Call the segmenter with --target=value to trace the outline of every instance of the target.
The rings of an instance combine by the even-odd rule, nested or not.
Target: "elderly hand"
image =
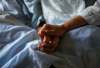
[[[58,37],[62,36],[66,29],[61,25],[56,25],[44,24],[40,31],[38,33],[41,37],[43,35],[56,36],[57,37],[58,35]]]
[[[42,41],[39,46],[40,51],[42,51],[49,54],[51,53],[52,55],[53,51],[54,53],[56,49],[57,49],[59,41],[59,38],[58,37],[48,36],[44,36],[43,40]]]
[[[52,53],[55,52],[56,48],[57,49],[59,41],[59,39],[63,34],[65,32],[65,28],[61,25],[56,25],[44,24],[38,31],[39,36],[40,36],[42,41],[40,45],[39,44],[39,49],[44,52],[48,53]]]
[[[44,40],[47,42],[45,43],[43,42],[39,45],[42,46],[43,44],[43,50],[46,51],[51,51],[49,50],[53,51],[58,45],[59,39],[62,35],[63,37],[63,35],[65,31],[69,31],[76,28],[86,25],[87,25],[87,24],[84,18],[80,16],[75,16],[77,17],[73,17],[72,19],[65,21],[63,25],[56,25],[44,24],[38,32],[39,36],[41,37],[42,41]],[[53,44],[54,40],[55,41],[57,43]],[[53,43],[48,43],[48,42],[52,42]],[[49,48],[49,46],[51,47],[53,48]],[[56,41],[56,40],[57,40],[58,41]],[[47,48],[47,49],[46,50],[46,48]]]

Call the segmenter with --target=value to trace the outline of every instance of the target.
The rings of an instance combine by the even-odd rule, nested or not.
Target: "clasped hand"
[[[41,38],[42,42],[40,43],[38,48],[42,51],[47,53],[51,53],[55,52],[58,46],[59,41],[61,36],[62,36],[65,31],[64,27],[61,25],[56,25],[44,24],[43,26],[39,28],[38,33],[38,34]]]

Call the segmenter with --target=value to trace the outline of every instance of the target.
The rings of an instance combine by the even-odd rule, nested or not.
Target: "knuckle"
[[[41,31],[36,32],[39,33],[37,34],[41,36],[42,35]]]
[[[46,24],[45,23],[43,27],[46,27],[48,25]]]
[[[48,24],[44,24],[44,27],[47,28],[51,25]]]

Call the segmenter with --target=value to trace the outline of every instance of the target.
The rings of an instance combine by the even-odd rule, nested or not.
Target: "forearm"
[[[80,16],[77,16],[72,19],[69,21],[65,21],[64,25],[62,26],[64,26],[66,30],[70,30],[76,28],[89,24],[98,26],[99,24],[100,26],[100,18],[99,20],[100,16],[100,1],[98,0],[97,0],[93,6],[90,6],[85,9],[81,12]]]
[[[83,17],[81,16],[77,16],[68,21],[65,21],[63,25],[62,25],[66,31],[70,31],[71,30],[82,26],[87,25],[87,23]]]

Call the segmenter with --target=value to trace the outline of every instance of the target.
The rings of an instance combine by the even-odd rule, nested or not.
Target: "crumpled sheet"
[[[19,53],[23,52],[24,48],[27,47],[28,42],[33,41],[31,40],[36,40],[34,38],[36,37],[35,34],[36,36],[35,32],[36,34],[35,30],[33,30],[27,27],[21,26],[8,25],[4,24],[0,24],[0,67],[5,64],[9,61],[11,61],[11,58],[12,60],[15,56],[16,58],[16,60],[11,63],[19,63],[17,62],[22,59],[23,57],[24,59],[25,54],[27,57],[27,51],[24,52],[24,54],[23,54],[21,59],[19,59],[18,53]],[[9,67],[3,67],[6,68],[14,68],[12,67],[11,67],[13,64],[12,65]]]
[[[42,52],[36,49],[36,48],[40,41],[39,42],[39,38],[35,30],[30,28],[26,26],[20,26],[12,25],[4,24],[0,24],[0,67],[3,68],[28,68],[26,67],[31,68],[50,68],[48,67],[52,64],[54,64],[58,66],[62,64],[66,64],[62,61],[66,59],[62,58],[64,56],[62,55],[67,56],[63,54],[60,54],[66,51],[60,50],[64,48],[62,48],[59,50],[58,51],[58,52],[53,55],[49,55]],[[23,63],[29,63],[27,64],[23,65],[25,64]]]
[[[52,64],[54,64],[56,67],[61,68],[63,64],[64,66],[63,68],[69,67],[78,68],[83,68],[84,64],[82,63],[82,59],[81,57],[83,56],[85,61],[88,62],[86,58],[89,58],[87,59],[92,61],[91,62],[95,63],[94,60],[97,59],[96,54],[96,48],[98,48],[99,50],[99,33],[100,28],[91,26],[87,28],[86,27],[82,27],[82,28],[71,31],[73,32],[72,35],[70,31],[69,36],[68,33],[66,33],[63,39],[65,39],[60,44],[64,46],[60,46],[58,50],[54,54],[50,55],[49,55],[37,50],[36,47],[39,43],[39,39],[35,30],[30,28],[26,26],[17,26],[5,24],[0,24],[0,67],[3,68],[35,68],[50,68],[48,67]],[[78,42],[77,43],[77,45],[73,44],[73,41]],[[92,32],[94,35],[90,35]],[[75,40],[72,41],[72,39],[73,39]],[[98,33],[98,34],[96,34],[94,33]],[[90,38],[92,36],[91,40]],[[99,51],[98,52],[99,54]],[[24,64],[25,63],[27,64]]]
[[[32,61],[28,62],[31,64],[27,65],[24,65],[22,64],[23,65],[19,67],[24,68],[26,67],[31,68],[47,68],[48,64],[49,64],[51,63],[47,63],[47,59],[49,62],[49,58],[47,55],[46,57],[42,55],[46,55],[44,53],[40,52],[37,50],[36,49],[36,48],[39,43],[39,39],[35,30],[25,26],[16,26],[12,25],[0,24],[0,67],[3,68],[17,68],[15,67],[19,68],[18,65],[21,65],[19,64],[23,62],[23,61],[28,59]]]
[[[20,7],[16,5],[18,4],[16,1],[17,0],[0,0],[0,11],[2,11],[0,16],[1,17],[0,24],[0,67],[3,68],[49,68],[52,64],[58,68],[83,68],[86,66],[88,66],[88,68],[95,68],[94,63],[98,62],[97,59],[99,58],[100,38],[100,28],[95,26],[85,26],[71,31],[67,33],[65,33],[64,37],[60,43],[58,50],[53,54],[51,55],[46,54],[36,49],[36,48],[40,41],[35,29],[33,29],[25,25],[23,25],[32,21],[29,21],[31,17],[30,13],[34,13],[31,10],[33,9],[29,7],[35,2],[32,2],[32,0],[21,0],[20,1],[19,3],[23,4],[23,1],[27,4],[28,10],[30,10],[29,12],[26,10],[20,10],[19,11]],[[5,8],[9,7],[7,8],[12,9],[8,12],[10,13],[5,12],[3,14],[2,12],[6,10],[2,7],[2,3],[3,4],[7,6]],[[10,7],[6,5],[8,5],[7,3],[11,4],[10,5]],[[90,64],[86,64],[84,63],[89,63],[87,62],[91,62]],[[37,13],[36,17],[36,19],[38,15]],[[13,7],[14,10],[12,10]],[[25,9],[25,6],[24,7]]]

